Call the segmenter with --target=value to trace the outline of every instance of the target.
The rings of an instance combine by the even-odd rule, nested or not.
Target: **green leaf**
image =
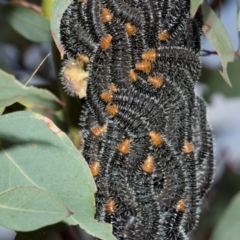
[[[52,14],[50,20],[50,24],[52,36],[58,49],[60,53],[61,57],[63,57],[64,53],[63,47],[60,42],[60,22],[63,14],[72,1],[70,0],[55,0],[55,1],[52,8]]]
[[[200,80],[208,85],[207,89],[204,95],[204,100],[205,98],[208,102],[213,93],[220,93],[227,97],[239,97],[240,95],[240,90],[239,92],[240,86],[239,76],[237,73],[239,72],[240,64],[240,60],[236,59],[234,62],[229,64],[228,68],[228,72],[233,88],[229,87],[225,81],[222,81],[222,78],[219,72],[213,70],[207,69],[203,69],[202,74]]]
[[[74,214],[69,217],[67,222],[73,225],[79,225],[88,233],[101,239],[107,240],[111,240],[115,239],[111,233],[112,230],[111,225],[104,223],[98,223],[94,218],[95,211],[94,200],[94,194],[96,187],[88,166],[86,162],[67,136],[59,129],[54,124],[51,120],[41,115],[30,112],[22,111],[0,116],[0,127],[1,131],[0,140],[0,163],[1,161],[0,175],[2,179],[0,186],[0,192],[6,191],[17,186],[34,186],[47,192],[60,201]]]
[[[190,13],[192,19],[195,15],[198,8],[201,4],[202,0],[191,0],[191,4]]]
[[[219,19],[214,12],[206,2],[204,2],[203,7],[204,25],[203,30],[207,37],[210,42],[218,54],[221,60],[223,68],[223,71],[220,71],[220,73],[226,82],[231,86],[231,83],[228,76],[227,70],[227,66],[229,62],[233,62],[234,60],[234,52],[232,44],[230,39],[223,25]]]
[[[44,14],[44,16],[48,19],[50,19],[52,12],[52,8],[54,1],[55,0],[42,0],[42,7]]]
[[[0,115],[4,112],[5,108],[6,107],[0,107]]]
[[[18,81],[14,78],[14,76],[7,73],[1,70],[0,71],[0,107],[5,107],[10,105],[18,101],[19,102],[25,106],[29,108],[34,108],[49,109],[53,110],[60,109],[58,108],[64,104],[55,96],[50,92],[47,90],[45,90],[30,86],[31,87],[27,87],[23,85]]]
[[[42,190],[35,187],[17,187],[0,193],[0,225],[13,230],[29,231],[30,230],[37,229],[40,227],[49,225],[58,222],[71,215],[68,209],[58,200],[53,197],[48,193]]]
[[[6,18],[9,23],[13,28],[13,29],[26,38],[31,41],[36,42],[51,42],[52,38],[51,38],[49,21],[42,16],[38,14],[34,11],[28,8],[13,4],[9,4],[2,7],[2,8],[5,13]]]
[[[226,210],[225,210],[212,234],[211,240],[214,240],[239,239],[240,233],[239,223],[240,221],[240,207],[239,209],[240,203],[240,191],[233,199]]]

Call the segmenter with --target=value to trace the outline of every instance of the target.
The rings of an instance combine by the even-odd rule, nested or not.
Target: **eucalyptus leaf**
[[[190,2],[191,4],[190,13],[192,19],[195,15],[199,6],[201,5],[202,0],[192,0]]]
[[[0,107],[0,115],[4,112],[5,108],[6,107]]]
[[[49,225],[60,221],[72,214],[60,201],[53,197],[48,193],[34,186],[30,187],[22,186],[24,187],[16,187],[5,191],[0,193],[0,225],[13,230],[29,231],[30,230],[37,229],[40,227]],[[14,159],[9,159],[12,157],[8,155],[9,161],[14,161]]]
[[[239,209],[240,203],[240,191],[233,199],[219,220],[217,225],[213,232],[211,239],[212,240],[220,240],[233,239],[231,240],[239,239],[240,233],[239,222],[240,224],[240,207]]]
[[[55,1],[52,8],[52,14],[50,20],[50,24],[52,36],[59,51],[62,58],[63,58],[64,52],[63,47],[60,42],[60,23],[62,16],[64,12],[70,4],[71,4],[72,0],[55,0]]]
[[[10,105],[16,102],[19,102],[25,106],[29,108],[33,108],[36,107],[44,109],[48,109],[55,110],[60,108],[63,104],[59,99],[50,92],[47,90],[41,89],[31,86],[29,87],[25,86],[15,79],[14,76],[7,73],[1,70],[0,71],[0,107],[5,107]]]
[[[98,223],[94,218],[95,211],[94,200],[94,195],[96,187],[88,166],[86,162],[67,136],[58,128],[54,124],[51,120],[41,115],[26,111],[22,111],[0,116],[0,127],[1,131],[0,138],[0,163],[1,161],[0,175],[2,179],[0,186],[0,193],[19,186],[33,186],[47,192],[64,204],[73,215],[68,218],[66,222],[72,225],[80,225],[80,227],[90,234],[104,240],[112,240],[116,238],[111,234],[112,229],[110,224],[104,223]],[[28,219],[29,223],[34,219]]]
[[[231,80],[232,88],[224,81],[222,81],[222,78],[219,72],[213,70],[207,69],[203,69],[202,73],[201,78],[200,77],[201,82],[206,83],[208,87],[207,88],[204,94],[204,99],[208,101],[210,101],[211,96],[215,93],[220,93],[227,97],[239,97],[240,95],[240,90],[239,92],[240,86],[239,76],[237,73],[239,72],[240,64],[240,60],[236,59],[234,62],[229,64],[228,67],[228,73]]]
[[[34,42],[51,42],[52,38],[51,38],[49,21],[34,11],[28,8],[23,7],[19,5],[11,4],[7,4],[9,5],[4,5],[2,8],[5,13],[6,18],[9,23],[13,28],[16,31],[27,39]]]
[[[230,39],[226,31],[226,30],[220,20],[214,12],[210,7],[207,2],[204,1],[203,6],[204,25],[203,30],[206,35],[206,36],[220,57],[223,68],[223,71],[220,71],[220,73],[226,82],[231,86],[231,84],[227,71],[227,66],[229,62],[233,62],[234,60],[234,50]]]

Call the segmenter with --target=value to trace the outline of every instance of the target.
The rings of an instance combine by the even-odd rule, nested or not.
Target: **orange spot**
[[[112,20],[113,16],[113,14],[111,14],[109,10],[107,8],[103,8],[102,11],[102,20],[104,23],[109,22]]]
[[[94,177],[98,175],[100,171],[100,166],[99,162],[95,161],[90,167],[90,170],[93,177],[94,175]]]
[[[89,59],[87,55],[83,54],[78,54],[76,58],[77,60],[83,62],[84,63],[88,63],[89,61]]]
[[[98,137],[102,135],[107,129],[108,128],[104,125],[105,126],[98,126],[92,129],[91,131],[94,136]]]
[[[130,140],[127,139],[125,140],[121,143],[118,145],[117,150],[123,154],[124,154],[124,155],[129,153],[130,145]]]
[[[110,90],[112,91],[116,91],[117,89],[116,85],[112,83],[110,86]]]
[[[193,151],[193,147],[188,141],[184,141],[183,152],[186,154],[192,153]]]
[[[160,88],[163,83],[163,78],[158,76],[149,76],[148,78],[148,82],[154,86],[156,88]]]
[[[106,111],[113,117],[115,117],[118,111],[118,106],[116,105],[112,105],[108,104],[106,107]]]
[[[131,81],[134,82],[138,80],[139,78],[138,74],[133,70],[130,70],[129,75]]]
[[[151,63],[148,61],[141,61],[143,62],[136,63],[135,66],[136,69],[142,71],[146,73],[149,73],[151,71],[152,67]]]
[[[101,40],[100,45],[100,47],[104,50],[108,49],[109,48],[111,43],[112,37],[110,34],[108,34]]]
[[[105,209],[106,213],[111,214],[115,213],[116,211],[115,203],[114,200],[108,200],[106,204],[106,205]]]
[[[88,1],[86,0],[79,0],[79,2],[86,3]]]
[[[135,35],[137,31],[137,28],[129,23],[126,23],[125,26],[126,31],[129,36]]]
[[[165,41],[170,38],[170,33],[166,30],[163,31],[158,35],[158,39],[161,41]]]
[[[185,212],[186,208],[186,205],[184,200],[182,199],[180,199],[177,203],[176,210],[181,212]]]
[[[153,145],[156,146],[160,145],[163,141],[163,140],[162,136],[154,131],[151,131],[149,134],[150,137]]]
[[[101,99],[107,102],[111,102],[112,101],[112,97],[113,97],[112,91],[107,91],[109,92],[102,93],[100,97],[101,97]]]
[[[148,173],[152,173],[154,169],[154,163],[153,158],[152,156],[148,156],[143,165],[142,166],[142,170]]]
[[[157,57],[157,53],[156,50],[151,50],[142,54],[142,58],[143,60],[156,61]]]

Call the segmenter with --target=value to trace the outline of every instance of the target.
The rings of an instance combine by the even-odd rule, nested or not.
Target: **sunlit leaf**
[[[52,6],[54,2],[54,0],[42,0],[42,7],[44,14],[44,16],[48,19],[50,19],[52,12]]]
[[[223,25],[219,19],[214,12],[206,2],[205,1],[203,5],[204,25],[203,30],[207,37],[210,42],[218,54],[221,60],[223,68],[223,71],[220,71],[220,73],[226,82],[231,86],[231,83],[228,76],[227,70],[227,66],[229,62],[233,62],[234,60],[234,52],[232,44],[230,39]]]
[[[2,7],[2,8],[5,13],[6,18],[9,23],[14,29],[16,31],[23,36],[29,40],[35,42],[51,42],[52,38],[51,38],[49,21],[34,11],[28,8],[13,4],[9,4]]]
[[[240,221],[240,207],[239,209],[240,203],[240,193],[238,193],[231,202],[219,220],[217,225],[213,232],[211,239],[212,240],[223,240],[230,239],[232,240],[239,239],[240,233],[239,223]]]
[[[25,187],[27,186],[21,187],[16,186],[16,187],[12,189],[8,189],[4,192],[0,191],[0,225],[10,229],[15,230],[27,231],[37,229],[40,227],[49,225],[60,221],[64,219],[72,214],[61,202],[43,190],[36,187],[37,186]],[[13,164],[14,158],[6,152],[6,158],[8,157],[9,165]],[[4,167],[3,161],[6,159],[1,159],[1,163]],[[15,167],[18,168],[17,163],[15,163]],[[1,150],[4,151],[2,147],[0,147]],[[18,169],[21,171],[23,169]]]
[[[94,218],[95,211],[94,200],[94,195],[96,188],[88,166],[86,162],[72,143],[68,137],[47,118],[35,113],[24,111],[0,116],[0,127],[1,131],[0,138],[0,163],[1,161],[0,175],[2,179],[0,186],[0,193],[19,186],[34,186],[47,192],[64,204],[73,214],[67,222],[73,225],[78,225],[92,235],[105,240],[111,240],[115,239],[111,233],[111,225],[104,223],[98,223]]]

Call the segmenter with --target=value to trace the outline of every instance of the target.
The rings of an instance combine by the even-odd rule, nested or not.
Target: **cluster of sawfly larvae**
[[[211,184],[213,171],[212,135],[206,120],[206,108],[204,102],[194,94],[194,86],[200,75],[201,67],[199,56],[201,41],[202,15],[199,9],[194,19],[190,19],[189,12],[190,0],[73,0],[62,16],[60,28],[61,41],[65,52],[61,74],[62,81],[67,91],[72,95],[82,98],[83,109],[80,117],[81,133],[83,141],[82,151],[97,185],[95,219],[113,224],[113,233],[117,239],[148,239],[175,240],[187,239],[187,234],[194,229],[197,223],[201,202]]]

